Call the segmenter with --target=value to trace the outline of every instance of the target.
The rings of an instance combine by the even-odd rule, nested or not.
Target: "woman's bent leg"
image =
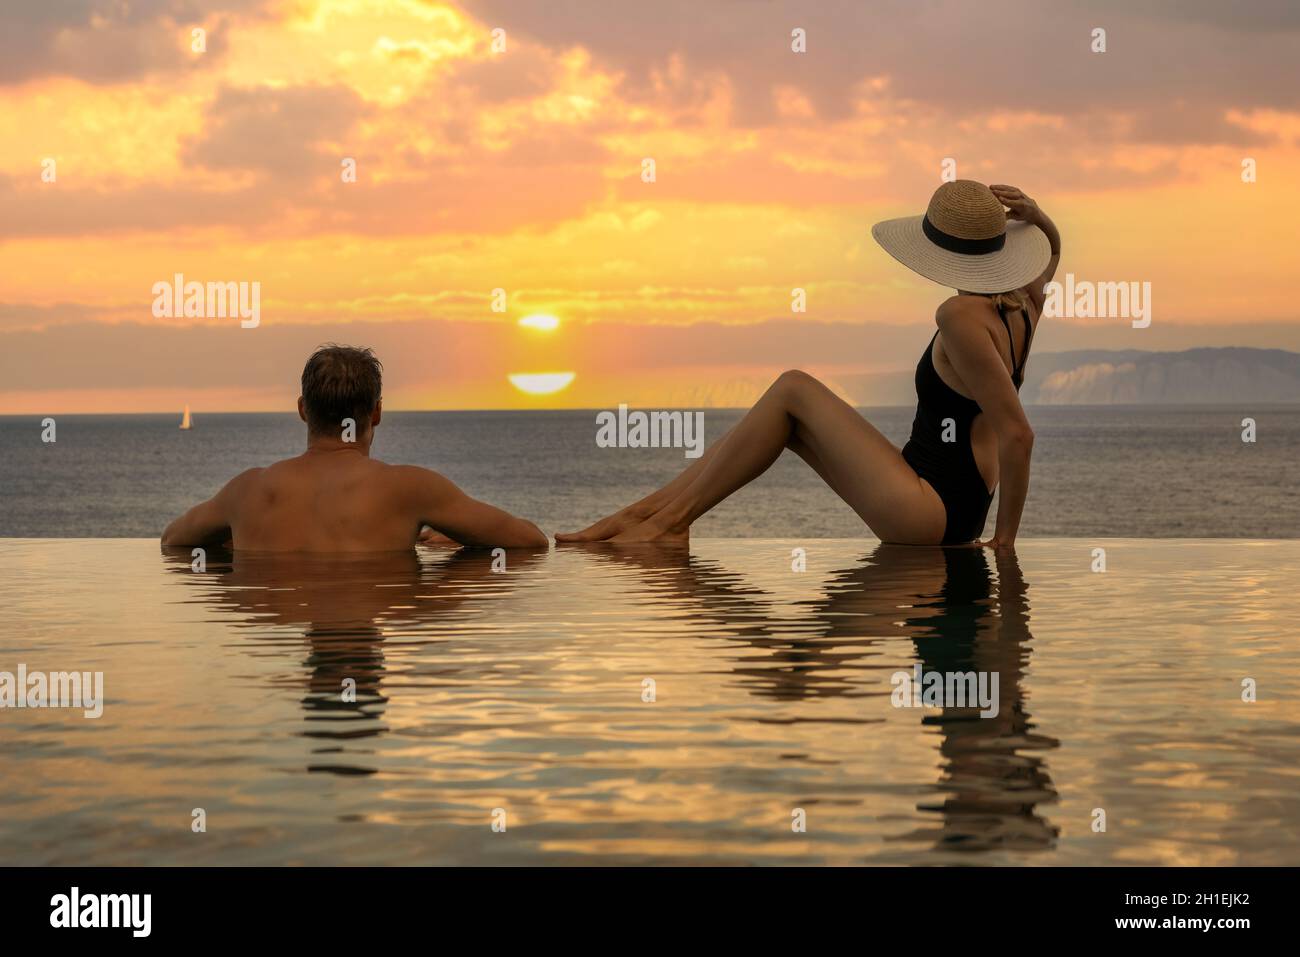
[[[807,373],[792,371],[783,374],[726,437],[707,462],[697,463],[696,473],[648,518],[614,537],[612,541],[684,540],[694,520],[766,470],[787,446],[800,453],[883,541],[937,545],[944,533],[945,511],[935,491],[915,474],[896,447],[850,406]]]
[[[710,445],[701,456],[666,485],[632,504],[601,519],[579,532],[556,533],[555,541],[563,543],[600,541],[609,539],[621,532],[636,525],[656,512],[688,486],[723,446],[733,430],[728,430],[723,436]]]

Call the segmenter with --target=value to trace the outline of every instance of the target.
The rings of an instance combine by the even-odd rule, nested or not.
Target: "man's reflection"
[[[386,664],[385,640],[394,636],[410,636],[423,642],[459,636],[457,618],[470,613],[465,603],[509,593],[514,581],[488,549],[423,548],[409,551],[344,556],[261,554],[214,549],[208,551],[206,574],[192,576],[196,589],[193,600],[228,612],[232,629],[248,629],[249,637],[270,645],[306,642],[304,711],[307,726],[303,736],[317,740],[313,755],[336,755],[309,766],[309,770],[343,774],[374,773],[363,756],[370,753],[356,742],[387,732],[383,718],[388,700],[381,685],[393,669]],[[168,550],[163,554],[173,572],[191,574],[189,551]],[[519,550],[510,552],[511,573],[536,561],[544,553]],[[274,679],[276,683],[303,686],[304,678],[301,672]],[[442,679],[449,678],[448,665],[439,672]],[[456,674],[462,680],[475,680],[471,674]]]

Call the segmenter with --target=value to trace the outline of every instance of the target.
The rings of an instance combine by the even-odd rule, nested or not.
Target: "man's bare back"
[[[247,470],[228,482],[213,498],[194,507],[169,525],[161,537],[164,545],[191,546],[231,542],[239,550],[322,553],[387,551],[412,548],[425,525],[460,544],[508,547],[546,547],[548,539],[534,524],[470,497],[440,474],[420,467],[389,465],[368,456],[374,430],[382,418],[377,397],[372,411],[360,419],[334,433],[325,430],[318,414],[305,454],[264,467]],[[313,357],[304,373],[304,399],[299,400],[300,415],[309,421],[308,397],[316,382],[308,375],[323,350]],[[332,360],[336,363],[365,363],[350,353],[369,354],[335,347],[343,356]],[[334,376],[349,384],[347,366]],[[361,409],[370,402],[363,391]],[[332,372],[327,362],[322,377]]]

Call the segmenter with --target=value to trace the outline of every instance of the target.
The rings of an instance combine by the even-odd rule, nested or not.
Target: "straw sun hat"
[[[942,184],[933,194],[926,214],[883,221],[872,226],[872,236],[892,257],[925,278],[962,291],[982,293],[1006,292],[1022,287],[1044,272],[1051,257],[1049,240],[1039,227],[1017,221],[1008,221],[1002,204],[987,186],[970,180],[958,180]]]

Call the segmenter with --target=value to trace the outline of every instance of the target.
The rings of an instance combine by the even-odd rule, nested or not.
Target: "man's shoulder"
[[[220,502],[227,508],[233,507],[235,503],[243,500],[256,485],[267,469],[260,467],[254,467],[243,471],[237,474],[226,483],[217,494],[216,500]]]
[[[455,484],[439,472],[424,467],[411,465],[388,465],[390,486],[394,491],[423,508],[431,503],[451,500],[462,494]]]
[[[228,483],[228,487],[238,488],[247,486],[254,483],[275,465],[266,467],[253,467],[236,474]]]
[[[421,466],[398,464],[391,464],[378,462],[387,477],[396,482],[413,486],[427,486],[431,484],[441,484],[447,481],[441,474],[435,471]]]

